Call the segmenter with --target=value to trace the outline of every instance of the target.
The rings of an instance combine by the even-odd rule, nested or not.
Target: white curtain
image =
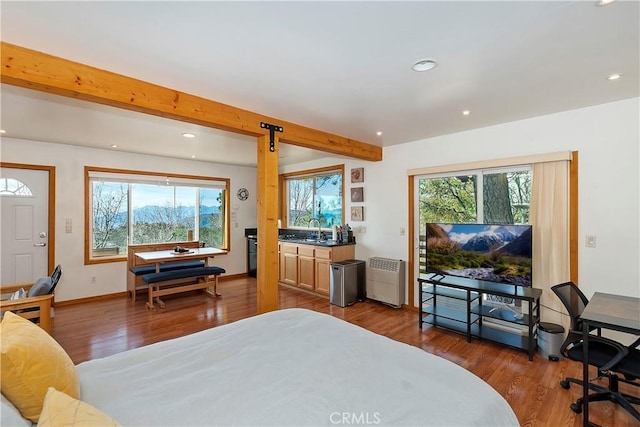
[[[533,226],[533,286],[543,290],[541,301],[541,320],[562,325],[567,331],[570,326],[570,319],[558,297],[549,289],[556,284],[570,281],[569,217],[569,161],[554,161],[533,164],[533,179],[530,210],[530,222]]]

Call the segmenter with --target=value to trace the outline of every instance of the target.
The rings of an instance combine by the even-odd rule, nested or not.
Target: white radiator
[[[366,294],[367,298],[382,302],[398,308],[405,302],[405,261],[378,257],[371,257],[368,262],[366,272]]]

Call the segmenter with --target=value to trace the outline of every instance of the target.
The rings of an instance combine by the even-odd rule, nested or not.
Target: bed
[[[400,343],[330,316],[303,309],[286,309],[249,318],[194,334],[82,363],[75,367],[79,379],[81,399],[126,426],[186,426],[211,425],[274,426],[363,425],[460,426],[483,425],[517,426],[518,421],[508,403],[488,384],[459,366],[415,347]]]

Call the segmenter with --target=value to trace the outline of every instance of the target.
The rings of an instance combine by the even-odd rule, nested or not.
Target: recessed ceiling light
[[[194,159],[197,157],[194,155],[192,155],[191,158]]]
[[[5,134],[6,132],[6,130],[2,129],[0,129],[0,134]]]
[[[183,133],[182,136],[186,138],[195,138],[196,136],[195,134],[191,133]]]
[[[608,76],[607,79],[611,81],[620,79],[622,75],[619,73],[615,73]]]
[[[376,134],[377,136],[381,136],[382,134],[382,132],[381,131],[377,131]]]
[[[437,63],[435,59],[430,58],[426,58],[417,61],[413,64],[412,69],[417,72],[422,72],[430,70],[436,67]]]
[[[468,110],[463,110],[462,113],[463,115],[468,116],[470,113],[470,111]]]
[[[116,144],[111,144],[110,147],[113,148],[118,148],[118,145]]]
[[[604,6],[606,6],[616,1],[617,0],[597,0],[595,3],[595,5],[599,7]]]

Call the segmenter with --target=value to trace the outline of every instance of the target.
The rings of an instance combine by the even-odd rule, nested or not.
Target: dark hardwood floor
[[[566,376],[581,377],[581,364],[567,360],[551,362],[538,355],[530,362],[525,352],[478,340],[468,343],[464,336],[432,327],[419,330],[416,312],[394,309],[373,301],[362,302],[346,308],[330,305],[327,299],[302,291],[281,286],[279,294],[281,308],[301,307],[329,314],[399,341],[407,343],[452,361],[477,375],[497,390],[512,406],[522,426],[581,426],[582,418],[570,410],[569,404],[581,395],[581,388],[574,386],[569,390],[562,389],[558,383]],[[218,288],[223,297],[213,299],[197,291],[163,298],[167,308],[150,311],[145,308],[145,298],[140,298],[134,303],[126,298],[111,299],[56,307],[52,335],[66,350],[76,364],[84,361],[103,357],[152,343],[177,337],[256,315],[256,301],[255,278],[221,282]],[[590,420],[598,425],[619,427],[640,425],[632,416],[612,402],[599,402],[590,405]],[[635,388],[624,384],[626,391]],[[629,391],[638,395],[638,389]]]

